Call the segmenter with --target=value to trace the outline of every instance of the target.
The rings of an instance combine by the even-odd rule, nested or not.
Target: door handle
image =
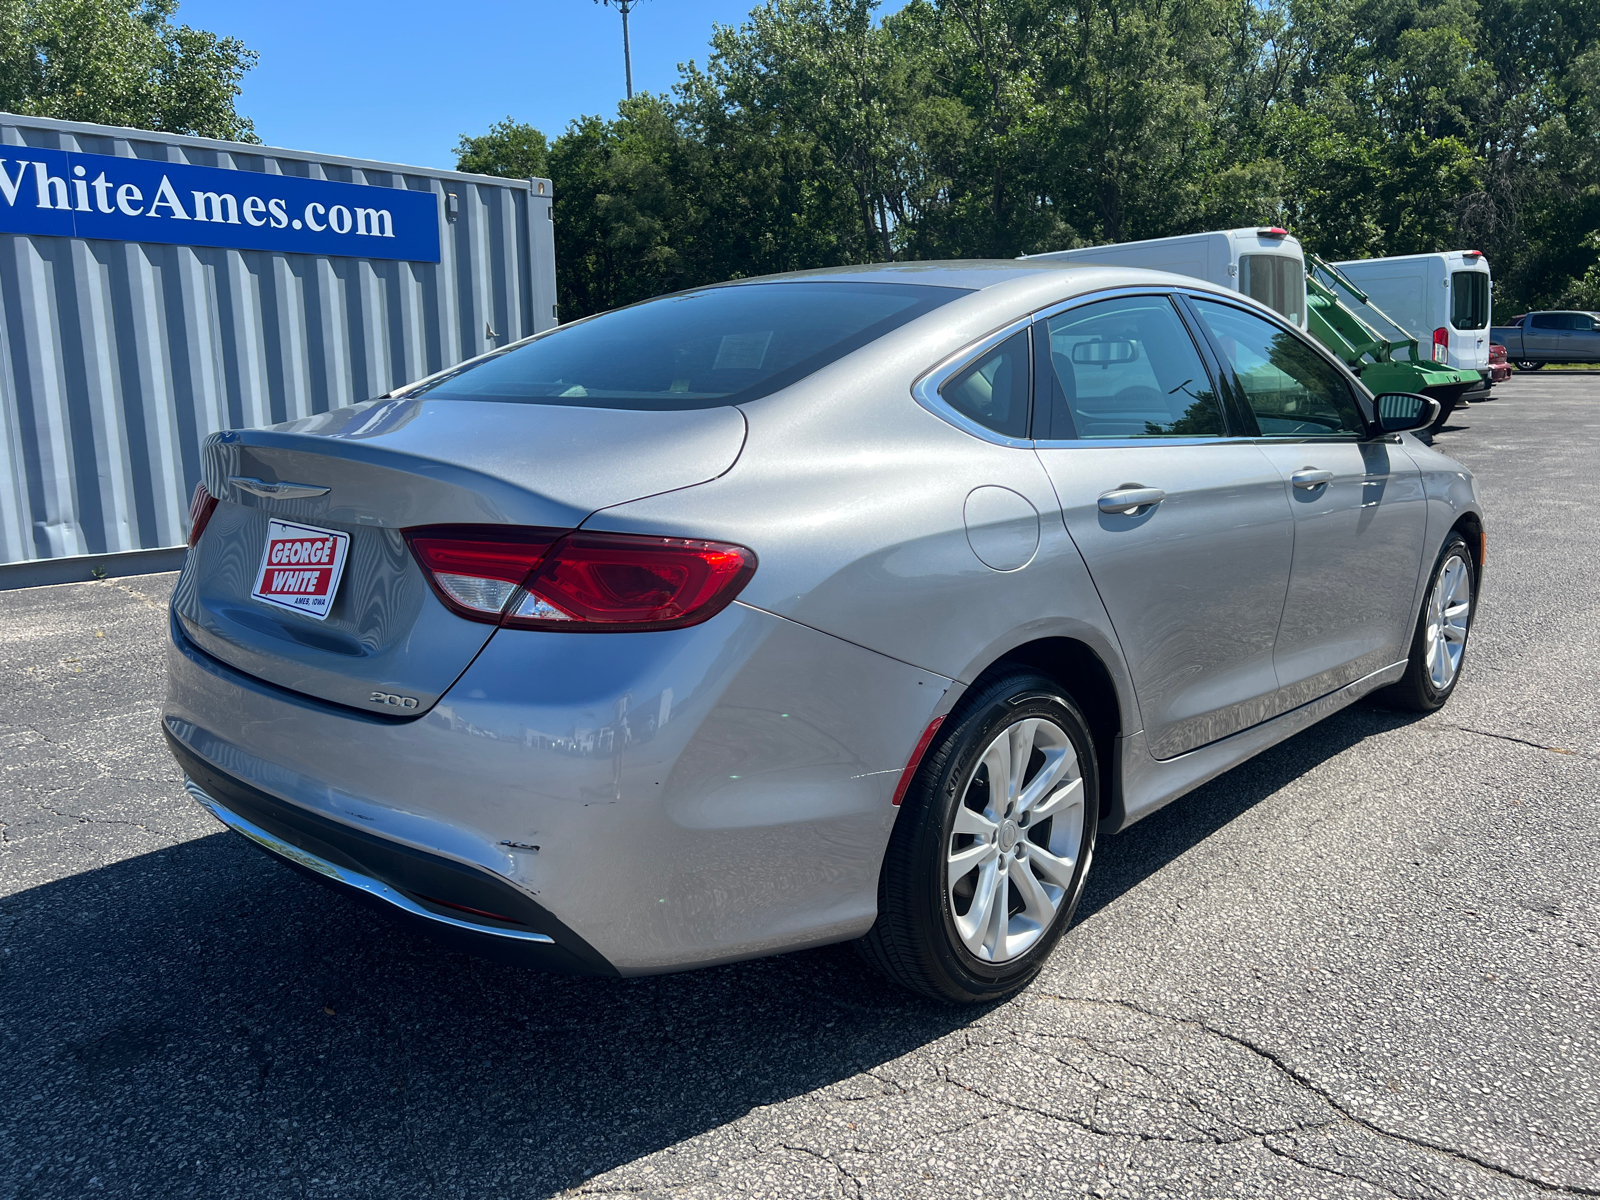
[[[1125,514],[1156,506],[1165,499],[1165,492],[1158,488],[1130,486],[1105,493],[1098,498],[1099,511],[1110,514]]]
[[[1322,470],[1311,468],[1306,468],[1291,474],[1291,481],[1295,487],[1303,489],[1314,489],[1327,483],[1334,478],[1334,473],[1330,470]]]

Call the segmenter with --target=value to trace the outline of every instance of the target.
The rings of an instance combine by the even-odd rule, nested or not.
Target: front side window
[[[1305,310],[1305,273],[1302,261],[1280,255],[1247,254],[1240,257],[1240,291],[1260,302],[1298,326]]]
[[[1461,271],[1452,273],[1451,293],[1452,297],[1451,325],[1458,330],[1477,330],[1487,327],[1489,316],[1489,275],[1479,271]]]
[[[1580,313],[1565,314],[1565,328],[1573,331],[1588,332],[1594,330],[1594,321],[1588,315]]]
[[[791,282],[724,286],[662,297],[595,317],[478,363],[410,395],[446,399],[641,410],[683,410],[734,405],[774,393],[915,318],[969,293],[963,289],[894,283],[806,280]]]
[[[1364,436],[1366,425],[1343,376],[1299,336],[1247,311],[1196,296],[1191,298],[1234,372],[1263,437]]]
[[[1073,308],[1047,320],[1045,332],[1052,378],[1047,430],[1037,421],[1034,436],[1047,439],[1080,438],[1219,437],[1226,433],[1221,407],[1200,355],[1171,302],[1166,296],[1139,296],[1105,300]]]
[[[1021,439],[1028,437],[1029,361],[1029,333],[1023,330],[987,352],[940,387],[940,395],[950,406],[970,419],[1004,436]]]

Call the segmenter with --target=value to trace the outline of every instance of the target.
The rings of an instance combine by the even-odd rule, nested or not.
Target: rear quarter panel
[[[932,343],[912,337],[884,339],[874,354],[855,354],[784,393],[746,406],[750,433],[743,456],[727,474],[710,483],[602,510],[585,528],[728,540],[754,548],[760,564],[741,601],[933,672],[968,683],[1010,648],[1043,637],[1071,637],[1086,643],[1108,667],[1122,702],[1121,728],[1137,728],[1138,714],[1107,615],[1064,522],[1052,483],[1031,446],[1000,446],[974,437],[918,406],[909,389],[917,377],[984,329],[975,327]],[[1015,528],[990,533],[1037,539],[1034,554],[1017,570],[995,571],[977,557],[964,519],[968,498],[979,488],[1003,488],[1020,498]]]

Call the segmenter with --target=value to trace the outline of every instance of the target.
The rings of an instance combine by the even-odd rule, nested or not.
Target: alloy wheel
[[[1459,554],[1452,554],[1439,569],[1429,597],[1426,632],[1426,662],[1430,680],[1436,692],[1442,692],[1449,688],[1458,673],[1467,635],[1471,612],[1471,575],[1467,564]]]
[[[1071,885],[1083,842],[1085,796],[1080,762],[1066,731],[1049,719],[1033,717],[1018,720],[999,731],[977,761],[955,812],[947,847],[946,886],[956,933],[968,952],[985,963],[1000,964],[1024,955],[1050,928]]]

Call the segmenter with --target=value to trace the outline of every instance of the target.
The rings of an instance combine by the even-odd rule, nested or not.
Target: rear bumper
[[[193,798],[230,829],[307,875],[352,894],[456,947],[481,956],[505,958],[554,971],[578,974],[617,974],[613,968],[539,907],[490,877],[472,877],[456,864],[330,825],[211,769],[186,751],[169,733],[169,744],[189,775],[185,786]],[[434,892],[473,897],[518,914],[499,913],[499,921],[486,909],[468,920],[449,912]],[[388,864],[393,885],[371,872],[384,870],[366,864],[372,860]],[[558,929],[562,939],[543,932],[539,929]],[[196,775],[205,780],[205,788],[195,781]]]
[[[253,678],[208,656],[173,622],[164,726],[175,756],[223,822],[252,837],[240,820],[303,855],[383,886],[426,913],[419,915],[380,890],[332,873],[252,838],[304,872],[356,893],[440,937],[478,952],[568,971],[634,975],[707,965],[858,937],[875,919],[878,872],[895,813],[889,801],[903,763],[931,716],[954,697],[949,680],[737,603],[700,627],[642,635],[498,634],[432,710],[416,720],[398,721],[324,704]],[[544,934],[551,942],[505,936],[508,929]]]

